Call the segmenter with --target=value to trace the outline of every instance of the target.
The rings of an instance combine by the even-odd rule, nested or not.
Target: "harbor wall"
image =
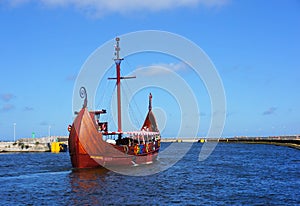
[[[51,150],[51,142],[62,142],[67,145],[68,137],[66,136],[50,136],[52,137],[32,138],[23,138],[19,139],[15,142],[0,142],[0,152],[50,152]]]
[[[248,137],[244,136],[227,138],[207,138],[203,137],[197,138],[165,138],[160,141],[165,142],[198,142],[202,143],[207,142],[213,142],[234,143],[238,143],[259,144],[271,144],[275,145],[292,147],[298,149],[300,149],[300,135],[291,135],[289,136],[279,136],[259,137]]]
[[[235,143],[261,144],[271,144],[291,147],[295,148],[300,149],[300,135],[292,135],[288,136],[280,136],[258,137],[248,137],[244,136],[227,138],[208,138],[204,137],[188,138],[183,137],[173,138],[162,138],[160,142],[165,142],[174,143],[172,142],[182,143],[186,142],[190,143],[194,143],[199,142],[199,143],[210,142]],[[25,138],[19,139],[15,142],[0,142],[0,152],[51,152],[51,142],[61,142],[67,145],[68,143],[68,136],[50,136],[52,137],[32,138]]]
[[[49,143],[38,143],[40,142],[33,143],[15,142],[0,142],[0,152],[49,152],[50,150],[50,148]]]

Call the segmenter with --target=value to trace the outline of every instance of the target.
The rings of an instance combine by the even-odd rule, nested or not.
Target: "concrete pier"
[[[49,144],[45,143],[39,143],[38,141],[34,143],[27,143],[16,141],[18,142],[0,142],[0,152],[46,152],[50,151],[50,149]]]
[[[199,137],[195,138],[183,138],[185,137],[179,138],[164,138],[160,141],[165,142],[202,142],[200,143],[209,142],[213,142],[234,143],[246,143],[251,144],[272,144],[276,145],[292,147],[298,149],[300,149],[300,135],[291,135],[289,136],[278,136],[258,137],[252,137],[242,136],[238,137],[222,138],[204,138]]]
[[[223,138],[219,139],[219,142],[234,143],[239,143],[258,144],[271,144],[281,146],[286,146],[298,149],[300,149],[300,137],[299,135],[296,135],[292,136],[280,136],[260,137],[241,137],[227,138]]]
[[[0,142],[0,152],[50,152],[51,150],[51,142],[55,142],[58,141],[63,142],[67,144],[68,138],[69,137],[63,136],[50,136],[52,137],[32,138],[24,138],[20,139],[15,142]]]

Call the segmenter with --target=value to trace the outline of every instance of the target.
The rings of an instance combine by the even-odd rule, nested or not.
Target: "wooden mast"
[[[121,79],[127,79],[136,78],[135,76],[125,77],[121,77],[120,67],[122,60],[125,60],[122,58],[120,58],[120,49],[119,44],[120,38],[118,37],[116,37],[115,54],[116,58],[114,59],[116,66],[116,78],[107,78],[111,80],[112,79],[116,80],[117,90],[117,101],[118,119],[118,128],[119,138],[123,137],[122,136],[122,120],[121,101]]]
[[[150,112],[152,109],[152,94],[150,92],[149,97],[149,107],[148,108]]]
[[[119,53],[120,49],[119,44],[120,39],[118,36],[116,39],[115,53],[116,57],[114,60],[116,65],[116,71],[117,79],[116,77],[117,91],[117,101],[118,119],[118,132],[121,133],[122,133],[122,124],[121,103],[121,80],[120,69],[120,65],[123,59],[120,58]]]

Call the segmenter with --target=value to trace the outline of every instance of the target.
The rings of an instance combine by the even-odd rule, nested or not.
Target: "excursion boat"
[[[120,49],[119,44],[120,39],[117,36],[116,40],[115,53],[116,77],[111,79],[116,80],[117,94],[118,126],[118,130],[114,132],[108,131],[108,122],[101,122],[101,116],[106,115],[106,110],[89,111],[87,107],[87,90],[83,87],[80,88],[80,96],[84,99],[82,109],[78,112],[76,112],[76,117],[72,125],[69,125],[69,141],[68,139],[70,157],[73,168],[93,168],[109,166],[135,166],[141,164],[148,164],[156,160],[160,147],[160,134],[155,117],[152,111],[152,93],[149,94],[149,103],[148,112],[141,128],[139,131],[124,132],[122,129],[121,106],[121,79],[136,78],[134,77],[121,77],[120,72],[120,66],[123,59],[119,57],[119,53]]]

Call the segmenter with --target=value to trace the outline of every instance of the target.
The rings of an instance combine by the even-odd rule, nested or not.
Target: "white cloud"
[[[219,7],[227,4],[229,0],[161,0],[157,1],[149,0],[39,0],[41,1],[33,0],[15,0],[5,1],[3,2],[10,2],[7,4],[13,5],[17,5],[24,4],[30,2],[38,2],[43,5],[48,6],[54,7],[56,6],[61,7],[65,7],[69,6],[74,7],[86,13],[95,15],[100,16],[110,13],[126,13],[140,11],[156,11],[167,10],[175,8],[184,7],[195,7],[200,5],[207,7]]]
[[[166,74],[167,75],[173,72],[183,71],[187,70],[188,66],[184,63],[182,62],[178,62],[180,63],[171,63],[167,64],[163,63],[159,64],[154,64],[150,66],[146,67],[141,67],[137,69],[138,74],[135,75],[151,76],[155,76],[162,75]]]

